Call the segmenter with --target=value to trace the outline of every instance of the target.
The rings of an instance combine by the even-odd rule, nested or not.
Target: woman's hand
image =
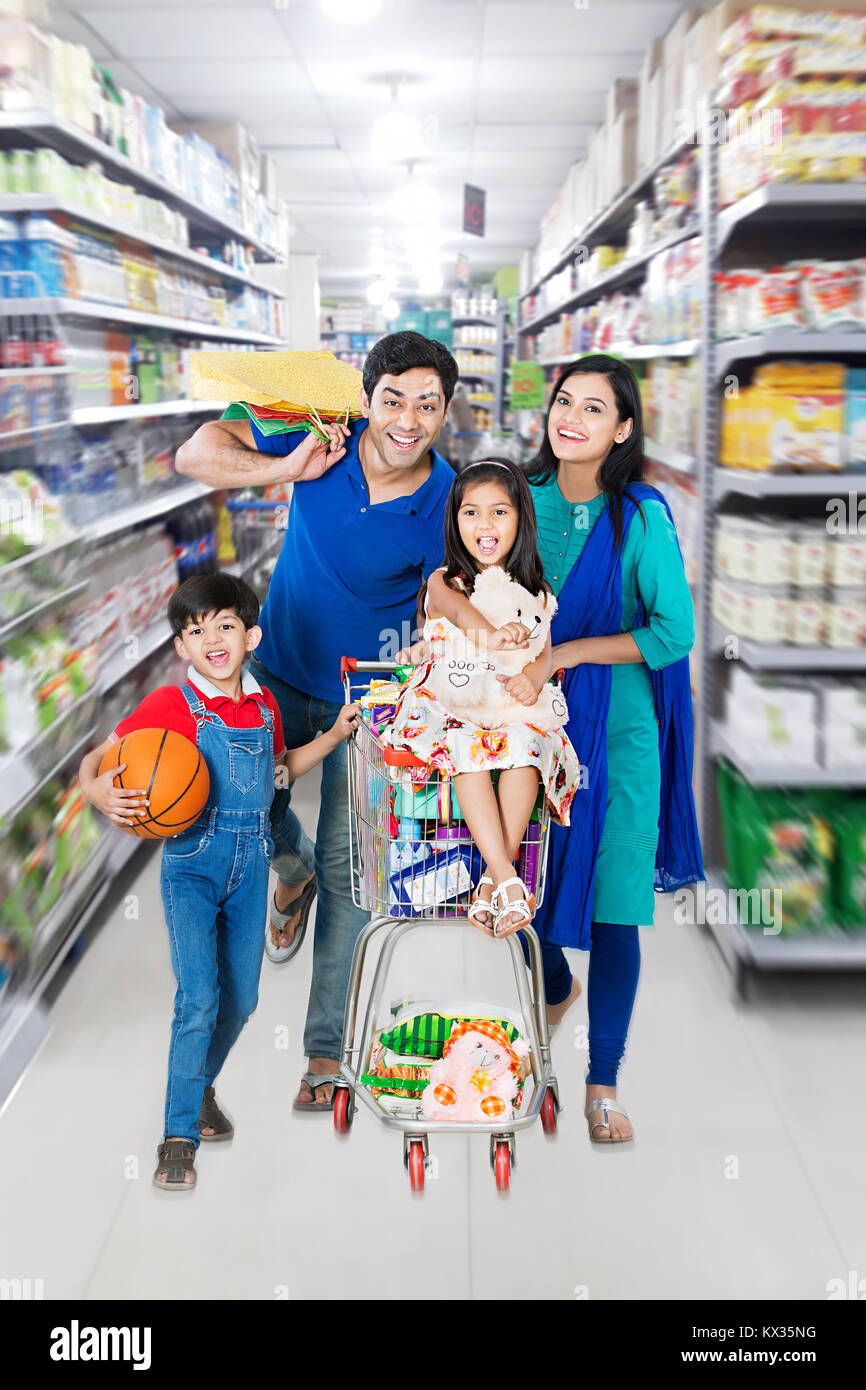
[[[519,621],[506,624],[487,637],[486,644],[489,650],[495,651],[504,650],[525,649],[529,644],[529,629]]]
[[[310,481],[322,476],[327,470],[345,456],[346,451],[345,442],[350,432],[347,426],[339,423],[324,423],[324,430],[328,438],[323,441],[315,432],[310,431],[302,442],[288,457],[289,470],[292,481]]]
[[[581,664],[580,651],[580,638],[552,647],[552,662],[554,671],[573,668]]]
[[[97,777],[80,783],[82,792],[86,800],[116,825],[125,828],[136,823],[138,818],[136,813],[149,805],[145,789],[132,789],[115,787],[113,779],[126,769],[127,763],[112,767]]]
[[[510,677],[500,674],[496,678],[499,682],[503,683],[508,694],[516,701],[526,706],[531,706],[537,703],[539,692],[534,683],[523,671]]]

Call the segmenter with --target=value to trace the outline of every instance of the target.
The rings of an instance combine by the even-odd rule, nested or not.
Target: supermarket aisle
[[[623,1091],[639,1132],[639,1147],[614,1151],[589,1148],[579,1102],[585,1057],[573,1028],[585,1023],[585,1008],[556,1040],[555,1059],[566,1107],[554,1142],[537,1130],[521,1137],[510,1199],[495,1193],[485,1145],[459,1136],[433,1146],[439,1170],[421,1201],[412,1198],[400,1163],[400,1139],[361,1115],[345,1144],[335,1139],[329,1118],[293,1117],[288,1104],[301,1069],[300,1036],[310,969],[310,949],[288,970],[264,964],[260,1008],[229,1062],[219,1094],[238,1125],[234,1143],[201,1149],[198,1190],[189,1200],[155,1192],[150,1181],[160,1117],[171,986],[167,951],[157,916],[158,859],[153,856],[129,889],[140,896],[141,919],[128,922],[120,902],[58,1001],[52,1035],[0,1119],[0,1178],[4,1191],[3,1273],[44,1280],[45,1298],[291,1299],[544,1297],[552,1299],[825,1298],[827,1281],[866,1267],[866,1219],[856,1175],[866,1136],[863,1108],[847,1108],[843,1077],[866,1063],[856,986],[836,981],[825,999],[814,982],[795,998],[789,979],[776,995],[765,985],[760,1011],[737,1012],[728,998],[723,966],[694,929],[675,926],[663,904],[657,929],[643,933],[644,971]],[[504,953],[476,934],[462,931],[446,962],[440,934],[416,947],[398,968],[394,990],[458,992],[480,998],[511,999]],[[316,809],[316,779],[310,777],[299,800],[308,826]],[[288,1050],[274,1044],[288,1024]]]

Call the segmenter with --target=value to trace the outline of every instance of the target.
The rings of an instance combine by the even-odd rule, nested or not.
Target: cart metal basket
[[[523,1036],[531,1047],[520,1109],[508,1121],[443,1121],[389,1114],[379,1105],[364,1082],[378,1030],[383,1026],[389,969],[396,946],[407,933],[428,923],[452,920],[457,931],[465,918],[483,862],[463,821],[448,779],[429,774],[426,764],[409,754],[385,747],[373,727],[362,719],[348,746],[349,822],[353,901],[372,915],[355,943],[346,1000],[340,1071],[335,1084],[334,1122],[337,1133],[348,1134],[357,1102],[371,1110],[382,1123],[403,1132],[403,1156],[413,1192],[423,1191],[429,1133],[488,1133],[491,1163],[499,1192],[508,1192],[515,1155],[515,1133],[541,1120],[545,1134],[555,1134],[559,1104],[558,1086],[552,1071],[540,945],[532,925],[520,927],[528,943],[530,962],[528,970],[515,931],[504,938],[513,966]],[[548,815],[543,795],[516,856],[517,870],[540,905],[544,894],[548,839]],[[373,676],[394,676],[396,663],[343,658],[342,671],[347,702],[358,698]],[[368,950],[376,937],[382,945],[362,1011],[361,986]],[[367,682],[353,681],[359,670],[369,677]]]

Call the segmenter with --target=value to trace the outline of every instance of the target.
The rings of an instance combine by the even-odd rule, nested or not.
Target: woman
[[[636,992],[640,962],[638,924],[653,923],[655,887],[670,891],[703,877],[691,782],[693,730],[687,655],[694,641],[694,611],[671,515],[662,495],[641,481],[643,442],[639,386],[631,370],[616,358],[590,354],[565,369],[557,381],[548,411],[544,441],[528,476],[538,519],[538,551],[560,606],[552,624],[554,670],[564,669],[563,688],[569,707],[567,730],[584,768],[583,788],[574,799],[569,828],[552,825],[545,899],[534,922],[542,941],[549,1017],[555,1025],[581,991],[565,960],[562,946],[591,950],[588,984],[589,1058],[585,1112],[593,1142],[625,1142],[634,1138],[627,1114],[616,1100],[616,1082]]]

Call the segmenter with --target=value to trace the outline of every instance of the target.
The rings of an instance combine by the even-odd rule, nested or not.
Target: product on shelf
[[[641,382],[645,435],[655,443],[692,455],[699,451],[700,409],[702,382],[700,364],[696,361],[682,361],[661,358],[647,363],[646,370]]]
[[[26,470],[15,470],[8,472],[0,472],[0,565],[16,559],[41,546],[55,544],[70,536],[69,518],[61,511],[58,499],[50,493],[39,477]],[[4,458],[0,447],[0,461]]]
[[[100,829],[95,812],[84,800],[75,780],[53,779],[4,831],[0,862],[0,990],[12,968],[26,953],[32,944],[37,926],[69,891],[100,840]]]
[[[496,373],[496,355],[477,352],[466,352],[456,348],[454,356],[461,374],[471,377],[473,373],[479,372],[487,375]]]
[[[740,269],[716,274],[719,337],[728,338],[786,330],[816,332],[831,331],[862,332],[866,325],[866,261],[859,259],[848,261],[824,261],[816,256],[807,261],[798,261],[768,269]]]
[[[96,650],[91,646],[74,647],[57,624],[35,628],[12,637],[6,644],[0,674],[3,727],[0,731],[0,743],[13,750],[25,748],[49,728],[62,714],[94,685],[98,674]]]
[[[453,318],[488,318],[493,319],[497,316],[498,304],[496,296],[484,290],[476,290],[471,292],[457,291],[452,296],[451,311]]]
[[[755,889],[766,895],[774,925],[783,934],[825,930],[838,924],[840,918],[833,891],[837,846],[831,819],[839,797],[821,790],[756,789],[724,762],[718,763],[717,780],[727,861],[726,876],[729,887],[749,892]],[[768,924],[760,916],[741,918],[742,925],[762,930]]]
[[[866,413],[863,395],[864,372],[831,362],[770,362],[755,369],[751,385],[740,385],[735,395],[725,395],[721,409],[720,462],[724,467],[795,472],[861,470],[866,449]]]

